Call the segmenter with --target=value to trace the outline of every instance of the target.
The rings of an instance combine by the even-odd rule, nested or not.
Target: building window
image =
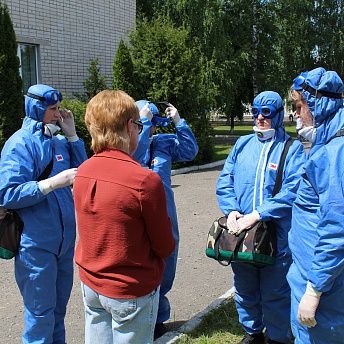
[[[20,69],[20,73],[23,80],[23,91],[25,95],[29,87],[33,85],[38,83],[38,81],[37,46],[33,45],[18,43],[18,55],[20,59],[21,68]]]

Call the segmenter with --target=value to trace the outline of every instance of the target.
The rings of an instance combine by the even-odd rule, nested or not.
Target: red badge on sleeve
[[[63,161],[64,160],[62,155],[55,155],[57,161]]]

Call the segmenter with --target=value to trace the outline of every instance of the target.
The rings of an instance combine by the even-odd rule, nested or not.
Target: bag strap
[[[53,166],[53,158],[54,160],[53,156],[50,162],[42,173],[36,180],[36,181],[40,181],[48,178],[51,173]]]
[[[282,184],[282,177],[285,160],[290,146],[292,145],[293,141],[293,140],[290,136],[285,144],[281,157],[278,170],[277,175],[275,182],[274,188],[272,192],[272,197],[273,197],[280,191]]]
[[[220,264],[224,266],[226,266],[230,265],[233,258],[234,254],[237,254],[240,247],[242,243],[243,242],[247,232],[247,230],[245,230],[238,235],[240,236],[237,236],[237,242],[235,248],[232,252],[232,253],[229,259],[225,261],[227,263],[225,263],[219,259],[219,246],[220,240],[216,240],[214,247],[215,254],[215,258],[218,262]],[[219,235],[218,239],[219,239],[221,235]]]
[[[333,139],[337,137],[339,137],[344,136],[344,129],[340,129],[336,134],[329,139],[326,143],[327,144]]]
[[[149,151],[149,157],[148,164],[147,164],[149,169],[151,169],[152,158],[153,154],[153,140],[150,144]]]

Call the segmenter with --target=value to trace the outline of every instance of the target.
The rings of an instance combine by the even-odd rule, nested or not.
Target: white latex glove
[[[255,224],[260,220],[260,216],[258,212],[255,209],[252,213],[245,215],[237,221],[238,227],[239,225],[239,231],[238,229],[237,234],[239,234],[244,230],[248,228],[253,226]]]
[[[228,215],[227,220],[227,228],[229,233],[232,234],[236,234],[239,227],[237,222],[237,218],[238,219],[244,216],[239,212],[237,211],[233,211]]]
[[[168,103],[168,106],[165,111],[167,117],[171,117],[171,118],[176,126],[180,123],[181,119],[179,114],[177,110],[172,104]]]
[[[152,120],[153,116],[153,115],[149,108],[149,103],[147,102],[141,110],[140,113],[140,117],[145,117],[149,119],[150,120]]]
[[[301,325],[305,325],[309,328],[313,327],[318,323],[315,319],[315,313],[320,301],[320,297],[322,293],[318,291],[311,286],[309,282],[308,281],[306,291],[300,302],[298,310],[298,318],[301,324]]]
[[[54,190],[54,189],[61,188],[67,186],[68,186],[74,183],[76,172],[77,174],[77,168],[72,168],[63,171],[56,175],[47,179],[40,181],[39,182],[39,188],[41,192],[45,195]]]
[[[60,109],[59,111],[61,116],[59,120],[59,124],[63,131],[67,137],[68,141],[75,141],[78,139],[76,133],[75,125],[74,121],[74,117],[71,111],[64,109],[65,110]]]

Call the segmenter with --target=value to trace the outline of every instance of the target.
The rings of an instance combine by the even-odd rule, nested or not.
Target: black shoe
[[[252,334],[252,335],[247,333],[246,334],[242,340],[238,343],[236,344],[264,344],[265,342],[265,338],[263,334],[264,333]]]
[[[163,335],[167,332],[168,332],[168,330],[166,326],[162,323],[158,323],[155,325],[154,336],[154,340],[155,340]]]

